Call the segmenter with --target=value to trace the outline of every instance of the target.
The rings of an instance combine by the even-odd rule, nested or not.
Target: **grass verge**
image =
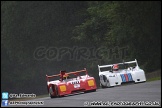
[[[161,80],[161,76],[157,77],[156,77],[148,79],[147,82],[159,80]]]

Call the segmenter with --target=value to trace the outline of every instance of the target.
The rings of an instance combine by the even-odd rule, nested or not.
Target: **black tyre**
[[[105,88],[110,87],[110,83],[106,76],[104,75],[99,77],[102,78],[103,82],[104,80],[105,85],[104,86],[101,82],[100,84],[100,87],[103,88]]]
[[[101,88],[105,88],[107,87],[103,86],[100,82],[100,86]]]
[[[110,83],[108,79],[106,77],[106,82],[105,80],[106,84],[106,87],[110,87]]]
[[[49,89],[49,95],[51,98],[55,98],[59,96],[58,93],[58,91],[57,86],[52,85]],[[55,90],[55,94],[54,92]]]

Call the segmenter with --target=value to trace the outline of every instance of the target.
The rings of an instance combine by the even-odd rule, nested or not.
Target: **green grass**
[[[161,80],[161,76],[157,77],[156,77],[148,79],[147,82],[159,80]]]

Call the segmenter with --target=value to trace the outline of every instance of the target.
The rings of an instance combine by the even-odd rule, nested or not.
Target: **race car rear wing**
[[[52,75],[50,76],[46,75],[46,80],[49,81],[49,78],[58,77],[58,75],[61,79],[62,81],[63,79],[63,75],[67,74],[65,75],[73,74],[78,75],[78,73],[83,72],[85,72],[86,75],[88,75],[88,72],[85,67],[83,70],[76,71],[72,72],[60,71],[60,74]]]
[[[133,61],[126,62],[120,63],[115,63],[118,64],[127,64],[136,63],[136,66],[138,66],[137,60],[136,59]],[[101,72],[101,68],[111,67],[115,64],[111,64],[109,65],[104,65],[100,66],[98,65],[99,72]]]
[[[101,68],[113,67],[112,66],[114,65],[112,64],[110,65],[104,65],[100,66],[98,65],[99,72],[101,72]]]
[[[136,59],[133,61],[126,62],[120,63],[116,63],[119,64],[127,64],[136,63],[136,66],[138,66],[137,60]]]

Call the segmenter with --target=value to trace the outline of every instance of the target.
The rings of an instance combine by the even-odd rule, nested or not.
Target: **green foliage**
[[[124,58],[130,60],[131,60],[136,58],[144,69],[147,71],[151,71],[161,67],[161,61],[160,63],[161,55],[161,46],[160,48],[161,42],[161,15],[160,17],[161,10],[161,6],[160,2],[145,1],[141,2],[135,1],[131,2],[125,1],[119,1],[117,2],[92,2],[91,1],[90,6],[87,10],[89,14],[89,15],[88,19],[79,26],[76,27],[74,31],[75,38],[79,40],[87,40],[93,42],[93,45],[98,46],[96,47],[106,46],[108,49],[114,47],[118,46],[120,47],[129,46],[128,50],[129,54],[128,58]],[[108,57],[105,55],[102,56],[105,60]]]

